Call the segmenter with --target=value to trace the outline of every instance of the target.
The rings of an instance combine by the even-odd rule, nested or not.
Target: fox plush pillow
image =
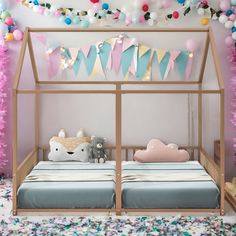
[[[66,137],[66,135],[65,130],[61,129],[57,136],[55,136],[51,138],[49,142],[50,146],[50,151],[48,155],[48,159],[51,161],[73,161],[88,162],[89,156],[89,152],[88,148],[91,141],[91,138],[87,137],[84,136],[83,130],[79,130],[75,137]]]

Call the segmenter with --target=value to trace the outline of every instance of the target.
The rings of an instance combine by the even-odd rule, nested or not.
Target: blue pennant
[[[121,66],[123,75],[124,77],[127,73],[131,64],[133,57],[135,46],[133,46],[135,45],[131,46],[126,50],[122,53],[121,64]]]
[[[183,79],[185,78],[185,74],[186,68],[189,58],[189,52],[187,51],[182,51],[178,57],[177,57],[175,61],[178,67],[179,72],[182,80]]]
[[[86,68],[88,75],[90,75],[92,73],[95,63],[97,56],[97,49],[95,45],[92,45],[90,48],[90,50],[87,57],[83,54],[83,58]]]
[[[138,58],[137,67],[136,77],[138,80],[142,79],[146,72],[148,64],[150,59],[151,54],[151,50],[152,49],[148,50],[145,54]]]
[[[76,76],[78,75],[79,70],[81,63],[81,62],[83,58],[83,54],[81,50],[78,52],[78,54],[75,61],[73,65],[73,69]]]

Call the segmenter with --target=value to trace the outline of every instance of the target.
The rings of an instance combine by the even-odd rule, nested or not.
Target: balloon
[[[14,39],[13,33],[7,33],[5,36],[6,41],[13,41]]]
[[[69,18],[66,18],[64,22],[68,25],[70,25],[72,22],[73,21]]]
[[[232,37],[235,41],[236,39],[236,32],[233,32],[232,35]]]
[[[158,16],[156,12],[151,12],[150,14],[150,18],[154,20],[156,20]]]
[[[203,8],[199,8],[197,11],[198,14],[202,16],[205,14],[205,10]]]
[[[8,9],[9,5],[8,7],[8,1],[6,0],[1,0],[0,3],[0,11],[6,11],[4,10]]]
[[[0,34],[1,32],[4,36],[7,32],[8,34],[8,29],[5,24],[1,23],[0,24]]]
[[[233,14],[233,11],[234,10],[231,9],[227,10],[226,15],[227,16],[231,16],[229,15]]]
[[[224,0],[225,1],[221,1],[220,5],[220,9],[223,11],[227,11],[230,7],[230,5],[228,1]]]
[[[179,12],[178,11],[174,11],[172,14],[172,15],[174,19],[178,19],[179,17]]]
[[[102,5],[102,9],[107,10],[109,9],[109,4],[107,3],[103,3]]]
[[[80,22],[80,27],[83,28],[88,28],[89,26],[89,21],[85,20],[84,20]]]
[[[5,19],[5,23],[9,26],[13,25],[13,18],[12,17],[8,17],[6,18]]]
[[[219,18],[219,22],[223,24],[228,20],[228,17],[225,15],[221,15]]]
[[[7,11],[3,11],[1,14],[2,21],[3,20],[7,19],[6,18],[11,16],[9,12]]]
[[[225,38],[225,42],[226,46],[230,47],[231,46],[234,44],[234,41],[232,37],[230,36],[228,36]]]
[[[171,5],[171,1],[169,0],[162,0],[162,6],[163,8],[167,8]]]
[[[23,36],[23,33],[19,30],[17,29],[13,31],[13,35],[15,40],[19,41],[22,40]]]
[[[145,13],[146,12],[149,10],[149,6],[146,4],[145,3],[142,7],[142,9]]]
[[[184,4],[186,0],[178,0],[176,1],[180,4]]]
[[[203,18],[200,20],[200,24],[203,25],[208,25],[209,23],[209,19],[207,18]]]
[[[233,22],[231,21],[227,21],[225,24],[225,28],[230,29],[233,27]]]
[[[235,14],[231,14],[229,17],[230,20],[233,21],[236,19],[236,15]]]
[[[188,51],[193,52],[194,52],[197,47],[196,42],[192,39],[188,39],[186,42],[186,47]]]

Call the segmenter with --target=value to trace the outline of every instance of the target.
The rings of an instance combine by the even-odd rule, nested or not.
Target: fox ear
[[[64,129],[61,129],[58,134],[58,138],[59,137],[65,138],[66,137],[66,133]]]
[[[80,138],[83,137],[84,137],[84,133],[83,129],[81,129],[77,132],[76,137]]]

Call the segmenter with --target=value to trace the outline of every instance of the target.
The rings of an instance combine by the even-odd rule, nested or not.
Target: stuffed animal
[[[84,130],[79,130],[77,133],[76,137],[66,137],[66,135],[65,130],[61,129],[57,136],[55,136],[51,138],[49,142],[50,146],[50,151],[48,157],[49,160],[54,161],[73,161],[88,162],[89,155],[88,148],[90,144],[91,140],[89,137],[85,137],[83,131]]]
[[[139,150],[135,152],[134,156],[134,160],[138,161],[139,162],[184,162],[189,160],[190,158],[189,153],[185,150],[179,150],[177,145],[175,144],[171,144],[165,145],[164,143],[157,139],[152,139],[148,144],[146,150]]]
[[[97,137],[93,136],[91,138],[91,144],[89,146],[89,162],[94,163],[105,163],[107,159],[107,155],[104,149],[104,145],[105,139],[101,137]]]

